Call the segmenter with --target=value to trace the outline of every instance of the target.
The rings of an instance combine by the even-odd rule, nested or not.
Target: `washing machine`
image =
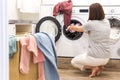
[[[87,37],[88,37],[87,33],[79,32],[71,32],[66,30],[66,26],[64,24],[63,15],[59,15],[55,18],[58,20],[61,25],[62,34],[56,43],[56,48],[58,55],[58,56],[71,57],[78,56],[76,55],[82,54],[86,52],[88,48],[88,42]],[[83,25],[85,22],[86,24],[86,22],[88,18],[88,7],[73,7],[72,10],[71,24],[78,25]]]
[[[104,7],[105,15],[106,19],[108,19],[111,27],[110,41],[111,51],[111,58],[114,59],[120,59],[120,6],[113,6],[105,7],[104,5],[103,9]]]
[[[65,27],[64,22],[63,16],[62,14],[55,16],[57,17],[52,16],[53,12],[53,6],[42,6],[40,15],[42,16],[39,21],[36,26],[36,32],[45,32],[49,34],[54,38],[56,47],[57,55],[61,57],[73,57],[75,56],[86,52],[88,48],[88,42],[87,37],[88,37],[87,33],[77,32],[72,32],[68,31],[66,25]],[[75,6],[77,7],[73,7],[72,12],[71,20],[71,24],[80,25],[82,25],[87,21],[88,17],[88,7],[81,7]],[[43,12],[46,8],[47,12]]]
[[[41,32],[43,31],[49,33],[55,39],[57,54],[59,56],[69,57],[73,57],[75,56],[83,53],[86,52],[88,43],[87,42],[87,34],[79,33],[71,33],[66,31],[66,27],[64,27],[63,19],[63,15],[58,15],[57,17],[53,17],[52,15],[54,4],[47,3],[47,0],[46,3],[42,5],[41,4],[40,15],[40,21],[38,23],[36,30],[36,32]],[[100,0],[97,0],[97,3],[98,2],[102,4],[105,12],[105,18],[109,20],[111,27],[111,33],[110,37],[111,45],[110,44],[111,50],[111,58],[114,59],[120,59],[120,28],[119,30],[120,24],[120,9],[119,0],[111,1],[106,1],[104,2]],[[71,23],[75,23],[73,24],[79,23],[79,25],[82,25],[87,21],[88,17],[88,7],[91,3],[96,2],[96,1],[95,1],[87,0],[87,4],[85,0],[83,2],[79,2],[79,0],[74,0],[73,3],[72,16]],[[78,35],[78,36],[75,35],[79,34]]]

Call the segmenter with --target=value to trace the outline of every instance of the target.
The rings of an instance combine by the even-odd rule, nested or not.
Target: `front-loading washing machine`
[[[59,56],[69,57],[73,57],[80,54],[85,53],[87,50],[88,44],[87,37],[88,37],[86,33],[78,32],[71,32],[66,30],[67,27],[64,25],[63,15],[58,15],[56,18],[59,22],[61,24],[62,34],[59,39],[56,43],[56,47],[58,55]],[[72,12],[71,20],[71,24],[78,25],[82,25],[87,21],[88,17],[88,7],[73,7]]]
[[[45,32],[51,35],[55,39],[55,43],[56,47],[57,55],[63,57],[73,57],[75,56],[86,52],[88,48],[88,44],[87,37],[88,37],[87,33],[77,32],[71,32],[65,29],[68,28],[64,25],[64,21],[63,16],[62,14],[55,17],[52,16],[52,12],[53,6],[49,7],[51,6],[42,6],[41,10],[44,10],[42,11],[41,11],[40,15],[42,15],[42,16],[39,21],[37,25],[36,26],[36,32]],[[80,25],[82,25],[87,21],[88,17],[88,7],[83,7],[75,6],[77,7],[73,7],[72,12],[71,20],[71,24]],[[46,11],[50,13],[42,12],[46,9],[51,11]],[[47,9],[48,8],[50,9]]]
[[[103,7],[105,12],[106,19],[108,19],[111,27],[110,41],[111,51],[111,58],[114,59],[120,59],[120,6],[111,6],[107,7]]]

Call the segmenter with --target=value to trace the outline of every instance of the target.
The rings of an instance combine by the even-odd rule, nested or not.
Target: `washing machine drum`
[[[70,40],[76,40],[81,38],[83,34],[83,32],[78,32],[76,31],[72,32],[68,30],[66,30],[67,28],[64,24],[63,29],[63,33],[65,36],[66,37]],[[73,19],[72,18],[70,24],[78,25],[81,26],[83,24],[77,20]]]
[[[45,32],[52,36],[53,38],[54,36],[55,42],[60,38],[61,32],[61,26],[59,22],[57,21],[58,20],[51,16],[47,16],[45,17],[44,17],[38,21],[38,22],[35,29],[35,33],[41,32]]]
[[[108,19],[110,23],[111,28],[111,32],[110,36],[111,44],[114,44],[120,40],[120,19],[117,17],[111,16],[113,17],[108,18]]]

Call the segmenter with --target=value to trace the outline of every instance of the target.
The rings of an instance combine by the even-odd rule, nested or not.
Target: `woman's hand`
[[[77,26],[73,24],[69,25],[71,26],[68,26],[67,30],[71,31],[72,32],[78,31],[79,32],[83,32],[83,30],[82,26]]]
[[[71,31],[76,31],[76,26],[74,25],[70,25],[68,29]]]
[[[75,26],[76,25],[72,24],[68,26],[67,30],[69,30],[71,32],[75,32],[76,31]]]

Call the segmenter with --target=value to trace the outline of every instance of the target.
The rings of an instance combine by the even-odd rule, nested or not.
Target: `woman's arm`
[[[84,31],[82,26],[70,25],[68,29],[68,30],[72,31],[83,32]]]

